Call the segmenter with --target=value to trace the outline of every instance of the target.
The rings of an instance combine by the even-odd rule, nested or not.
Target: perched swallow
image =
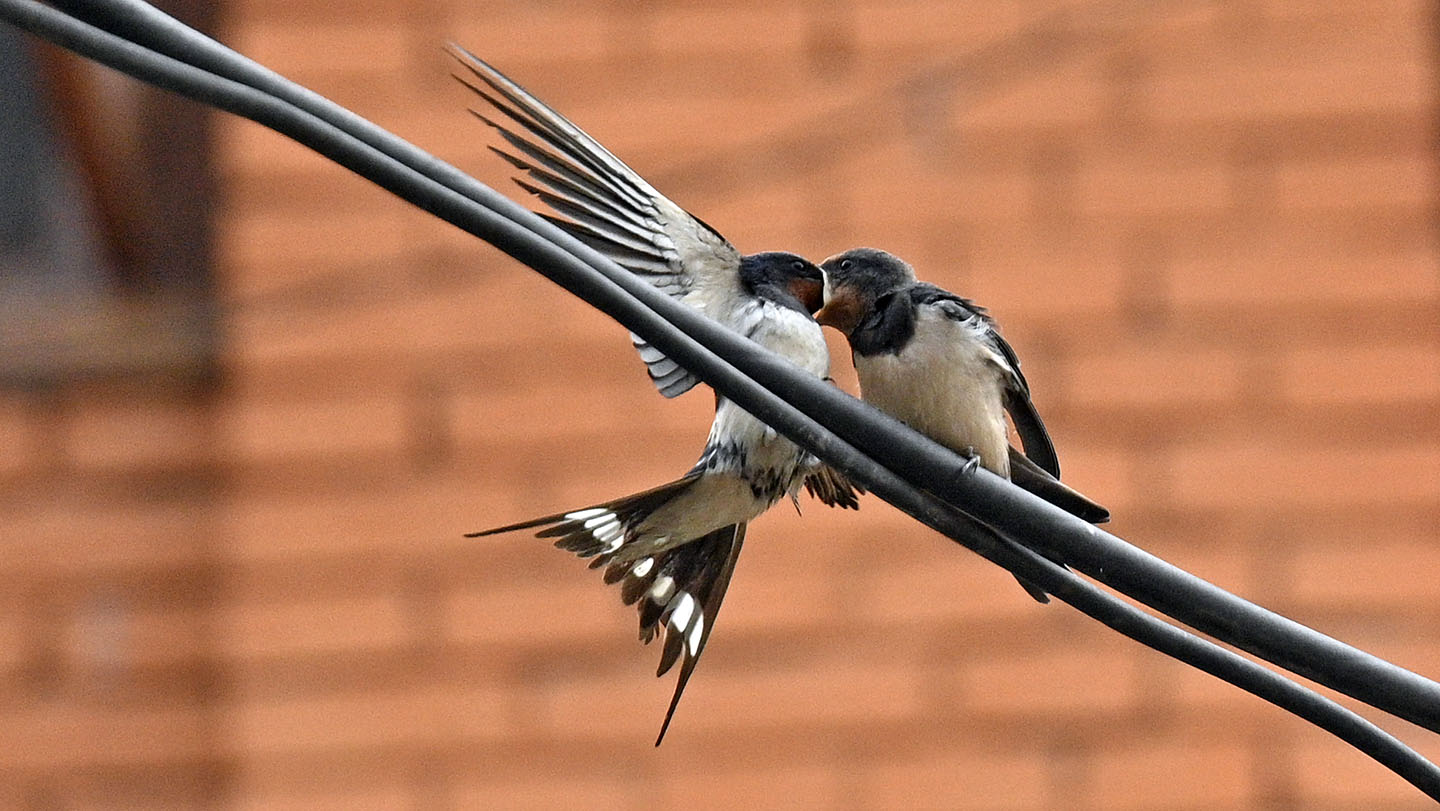
[[[822,378],[828,376],[829,356],[821,328],[811,315],[821,304],[823,277],[816,265],[792,253],[772,252],[744,255],[712,228],[671,201],[578,127],[485,62],[455,47],[453,54],[470,74],[460,80],[513,123],[509,126],[475,111],[514,151],[491,148],[523,174],[515,181],[563,216],[541,215],[672,296]],[[592,560],[591,568],[605,567],[604,582],[620,584],[623,603],[638,604],[641,640],[665,639],[658,676],[682,660],[679,681],[655,745],[661,741],[711,631],[742,544],[747,524],[786,495],[794,499],[802,483],[815,497],[832,506],[857,508],[856,489],[842,476],[718,393],[715,417],[699,462],[681,478],[650,490],[582,508],[475,533],[469,537],[536,528],[538,537],[557,537],[556,545]],[[635,335],[631,336],[653,382],[665,397],[674,397],[694,387],[699,379]]]
[[[820,323],[834,327],[848,337],[863,399],[981,466],[1088,522],[1101,524],[1109,519],[1109,511],[1059,481],[1060,471],[1054,445],[1030,397],[1030,391],[1016,355],[984,308],[931,284],[917,281],[913,267],[891,254],[871,248],[858,248],[833,256],[820,265],[825,274],[824,306],[815,316]],[[1023,453],[1009,444],[1006,420],[1007,412],[1025,449]],[[1021,585],[1040,602],[1049,602],[1045,592],[1021,579]]]

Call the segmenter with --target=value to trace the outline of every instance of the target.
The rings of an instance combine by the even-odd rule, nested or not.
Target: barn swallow
[[[984,308],[931,284],[917,281],[913,267],[891,254],[871,248],[857,248],[824,260],[824,307],[815,315],[819,323],[837,328],[849,341],[863,399],[991,472],[1093,524],[1108,521],[1109,511],[1059,481],[1060,470],[1055,448],[1035,406],[1015,353]],[[1006,417],[1007,412],[1022,443],[1024,453],[1009,444]],[[1049,602],[1045,592],[1021,579],[1021,585],[1040,602]]]
[[[715,230],[667,198],[580,128],[492,67],[457,47],[451,51],[468,73],[460,80],[513,124],[505,124],[472,110],[499,134],[511,150],[490,147],[520,173],[515,181],[560,215],[541,215],[661,290],[821,378],[828,376],[829,356],[821,327],[811,315],[822,303],[823,276],[816,265],[796,255],[777,251],[744,255]],[[795,499],[802,484],[826,505],[857,508],[856,486],[717,392],[715,418],[699,462],[681,478],[649,490],[581,508],[475,533],[471,537],[531,528],[604,570],[605,583],[619,583],[624,604],[638,604],[641,641],[664,638],[658,676],[682,660],[676,689],[655,745],[660,743],[712,629],[743,541],[747,524],[785,496]],[[656,388],[668,398],[695,387],[698,378],[632,333],[631,337]]]

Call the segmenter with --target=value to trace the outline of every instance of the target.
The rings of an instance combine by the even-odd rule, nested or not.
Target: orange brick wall
[[[650,389],[622,330],[528,270],[258,126],[221,121],[224,385],[199,394],[121,382],[0,396],[0,807],[468,808],[499,807],[1409,808],[1426,806],[1414,790],[1347,746],[1245,694],[1131,643],[1063,606],[1033,604],[1006,574],[870,498],[859,515],[778,509],[755,524],[716,633],[662,749],[650,748],[672,686],[651,677],[659,652],[634,643],[634,615],[579,562],[527,536],[465,541],[461,532],[647,487],[688,467],[702,444],[712,404],[704,392],[667,403]],[[1435,8],[1413,0],[1138,2],[803,0],[456,2],[239,0],[228,5],[226,42],[508,191],[439,45],[451,38],[510,71],[746,250],[787,248],[818,257],[865,243],[907,256],[925,277],[991,306],[1020,354],[1074,485],[1112,507],[1114,532],[1224,587],[1420,672],[1440,676],[1440,255],[1436,242]],[[1440,758],[1435,735],[1384,722],[1431,757]],[[846,352],[834,343],[839,378],[853,386]]]

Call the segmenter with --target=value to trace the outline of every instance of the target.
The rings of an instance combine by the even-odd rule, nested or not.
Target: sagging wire
[[[34,34],[146,81],[269,126],[508,253],[624,324],[742,406],[908,513],[1129,637],[1208,672],[1309,720],[1359,748],[1436,799],[1440,799],[1440,770],[1387,733],[1345,708],[1244,658],[1146,614],[1007,538],[1011,536],[1058,554],[1082,571],[1188,624],[1382,709],[1435,730],[1440,726],[1440,685],[1237,598],[1056,509],[984,471],[965,473],[960,458],[858,401],[799,373],[782,360],[671,300],[493,190],[353,114],[251,62],[145,4],[128,0],[57,4],[125,35],[121,37],[34,2],[0,0],[0,16]]]

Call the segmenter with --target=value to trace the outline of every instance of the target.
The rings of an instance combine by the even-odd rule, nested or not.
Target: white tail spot
[[[674,629],[682,633],[687,632],[694,613],[696,603],[694,599],[689,593],[681,592],[678,596],[667,623]]]
[[[588,530],[593,530],[604,525],[617,522],[616,516],[612,513],[603,511],[600,515],[591,517],[584,521],[584,527]]]
[[[698,655],[700,643],[703,636],[704,622],[704,614],[697,612],[694,625],[686,635],[686,645],[692,658]]]
[[[668,603],[669,599],[673,592],[675,584],[673,579],[669,576],[662,576],[657,579],[648,592],[648,596],[650,600],[658,605],[664,605]]]
[[[565,518],[569,520],[583,520],[605,514],[610,511],[604,508],[589,508],[565,514]]]

